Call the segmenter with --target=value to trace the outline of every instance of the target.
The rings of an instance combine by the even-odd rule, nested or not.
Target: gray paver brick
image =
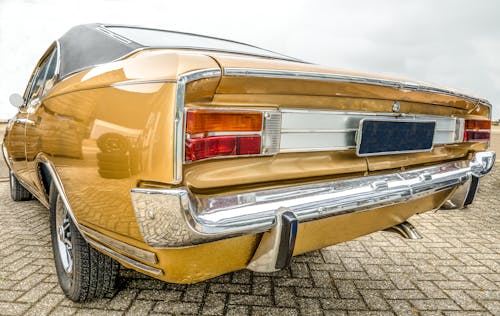
[[[493,174],[483,179],[476,203],[464,210],[446,210],[414,216],[410,221],[419,229],[424,238],[416,241],[406,240],[393,232],[379,232],[294,258],[291,268],[275,273],[255,273],[248,271],[235,272],[193,285],[168,284],[127,269],[120,270],[121,285],[117,292],[106,298],[86,303],[74,303],[65,298],[58,285],[51,254],[47,211],[36,201],[13,203],[8,196],[8,183],[0,182],[0,294],[0,314],[4,315],[123,315],[169,314],[230,315],[416,315],[500,315],[500,207],[490,207],[500,205],[500,171],[498,165]]]
[[[20,315],[30,307],[30,305],[24,303],[8,302],[0,302],[0,310],[3,315]]]

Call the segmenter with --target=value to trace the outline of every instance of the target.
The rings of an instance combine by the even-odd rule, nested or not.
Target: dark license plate
[[[397,120],[369,119],[363,119],[360,123],[357,139],[357,156],[366,156],[405,153],[430,151],[433,145],[433,141],[436,121]]]

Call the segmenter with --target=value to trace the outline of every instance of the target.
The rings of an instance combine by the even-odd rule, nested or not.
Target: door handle
[[[35,125],[35,122],[31,120],[24,118],[19,118],[14,120],[14,123],[17,123],[27,125]]]

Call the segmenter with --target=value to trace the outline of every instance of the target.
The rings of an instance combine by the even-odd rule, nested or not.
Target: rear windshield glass
[[[192,34],[168,31],[151,29],[115,26],[106,26],[107,29],[119,35],[144,46],[151,47],[187,48],[201,49],[240,53],[281,59],[296,60],[296,59],[249,45],[216,38],[208,37]]]

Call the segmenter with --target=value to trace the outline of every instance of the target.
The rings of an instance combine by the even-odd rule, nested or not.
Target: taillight
[[[186,160],[191,161],[222,156],[233,156],[242,155],[261,154],[261,136],[214,136],[212,137],[207,137],[195,139],[186,139]]]
[[[233,156],[273,154],[277,151],[272,148],[276,147],[276,138],[279,137],[279,132],[269,131],[276,128],[276,121],[280,122],[280,115],[278,111],[271,111],[265,110],[261,111],[231,110],[194,109],[186,111],[185,148],[185,161],[195,161],[209,158]]]
[[[466,118],[464,129],[464,141],[490,141],[491,125],[491,120],[467,120]]]
[[[262,112],[237,111],[221,111],[199,110],[187,111],[186,122],[186,133],[193,135],[201,133],[226,132],[261,132],[262,128]]]

